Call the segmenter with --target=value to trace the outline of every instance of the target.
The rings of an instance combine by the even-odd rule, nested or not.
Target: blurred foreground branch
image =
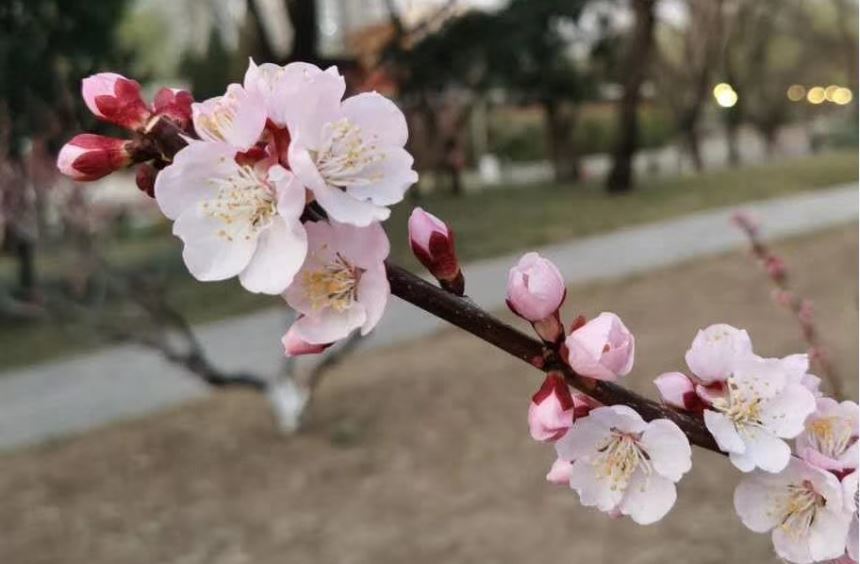
[[[775,287],[774,296],[775,302],[789,310],[800,327],[803,339],[807,344],[810,361],[817,367],[817,371],[827,382],[834,397],[842,397],[841,382],[822,345],[814,318],[814,309],[810,300],[796,294],[790,287],[787,267],[782,258],[773,253],[761,237],[759,226],[746,214],[739,212],[734,215],[733,222],[742,230],[749,240],[752,252]]]

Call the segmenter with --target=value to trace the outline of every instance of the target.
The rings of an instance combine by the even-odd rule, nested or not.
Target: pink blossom
[[[531,436],[534,440],[548,442],[558,440],[573,425],[574,415],[574,402],[569,389],[562,375],[558,373],[548,373],[540,389],[533,396],[528,412],[528,422]]]
[[[296,62],[283,66],[267,63],[257,66],[252,59],[244,77],[244,89],[262,99],[268,117],[276,126],[289,128],[291,132],[304,131],[303,135],[319,135],[320,131],[314,132],[319,122],[328,116],[337,112],[346,89],[345,78],[341,76],[336,67],[330,67],[324,71],[312,64],[301,62]]]
[[[726,382],[722,394],[710,397],[711,406],[703,412],[706,426],[715,439],[721,450],[728,453],[731,461],[740,470],[748,472],[757,467],[772,473],[781,472],[789,462],[790,448],[782,439],[794,438],[802,432],[805,419],[815,410],[815,399],[811,392],[788,376],[780,360],[776,359],[766,359],[752,356],[738,362]]]
[[[516,314],[532,323],[535,329],[544,341],[551,343],[560,343],[564,335],[564,328],[560,321],[559,310],[566,294],[564,279],[558,269],[553,263],[533,251],[522,256],[518,263],[509,272],[507,290],[507,306]]]
[[[417,206],[410,216],[408,223],[408,229],[410,245],[414,255],[430,272],[438,281],[452,286],[455,293],[462,294],[464,282],[457,256],[454,241],[454,233],[443,221]]]
[[[361,226],[387,219],[390,214],[389,206],[401,201],[406,190],[417,181],[417,173],[412,169],[413,158],[404,148],[408,135],[405,117],[396,105],[377,93],[364,93],[348,98],[333,108],[326,102],[342,92],[341,84],[326,77],[327,72],[303,71],[302,99],[314,103],[310,109],[298,104],[285,118],[292,137],[288,155],[290,167],[334,221]]]
[[[260,96],[246,91],[239,84],[231,84],[224,95],[215,97],[200,103],[191,104],[195,130],[202,140],[217,142],[225,142],[237,149],[245,152],[259,141],[267,120],[266,109]]]
[[[804,564],[838,558],[844,553],[846,540],[852,516],[844,504],[842,488],[834,475],[814,467],[796,458],[792,458],[785,468],[777,474],[757,471],[744,479],[735,490],[734,499],[735,509],[746,527],[760,533],[771,531],[774,548],[779,557],[793,563]]]
[[[140,83],[115,73],[99,73],[84,79],[82,83],[82,96],[86,105],[93,114],[100,119],[131,130],[141,129],[152,114],[150,110],[140,96]]]
[[[329,344],[344,338],[357,328],[365,335],[373,329],[382,317],[390,292],[384,261],[389,252],[389,243],[384,231],[378,222],[364,228],[332,222],[311,222],[306,225],[309,242],[309,250],[301,270],[285,293],[288,304],[302,315],[290,328],[299,339],[311,344]]]
[[[131,158],[128,148],[130,143],[126,140],[91,134],[79,134],[63,146],[58,156],[57,166],[61,173],[77,181],[94,181],[110,174],[130,164]]]
[[[860,504],[858,500],[858,473],[856,470],[843,478],[841,483],[845,508],[852,516],[846,541],[846,548],[847,556],[852,560],[856,562],[858,559],[858,543],[860,543],[860,531],[858,528],[858,511]]]
[[[632,409],[626,406],[597,407],[586,417],[576,420],[572,428],[554,445],[560,460],[572,462],[570,485],[579,495],[581,503],[611,514],[617,513],[630,516],[637,524],[651,524],[665,516],[674,504],[676,497],[675,483],[691,468],[691,449],[687,438],[677,425],[666,419],[658,419],[647,423]]]
[[[550,470],[546,476],[546,480],[551,483],[558,485],[569,485],[572,469],[572,463],[569,461],[561,458],[557,458],[552,465]]]
[[[700,410],[704,405],[697,394],[696,385],[685,374],[678,372],[670,372],[659,375],[654,381],[664,402],[668,405],[681,409],[693,411],[694,410]]]
[[[174,221],[173,233],[184,242],[183,258],[192,276],[203,281],[223,280],[238,275],[242,285],[249,291],[270,294],[282,293],[290,283],[304,260],[307,248],[307,237],[300,219],[305,203],[305,191],[290,172],[265,160],[254,163],[237,163],[237,148],[222,142],[193,141],[177,154],[172,164],[159,173],[155,183],[155,197],[163,213]]]
[[[858,448],[858,418],[858,404],[852,401],[838,402],[830,398],[821,397],[817,400],[815,413],[806,420],[804,430],[796,439],[796,450],[799,456],[811,464],[825,470],[842,472],[857,468],[860,455]]]
[[[315,344],[309,343],[301,339],[297,334],[295,330],[291,327],[285,334],[282,339],[282,344],[284,348],[285,356],[291,357],[314,354],[318,354],[326,350],[331,344]]]
[[[690,369],[700,382],[707,385],[717,381],[725,381],[733,370],[738,361],[743,359],[752,353],[752,345],[747,332],[725,324],[716,324],[699,331],[685,357],[687,363]]]
[[[572,332],[565,341],[568,364],[579,374],[596,379],[612,381],[631,372],[634,361],[635,338],[615,313],[604,312]]]
[[[820,389],[821,379],[813,375],[808,373],[810,362],[810,355],[800,353],[791,355],[778,359],[781,366],[787,377],[790,382],[802,385],[806,388],[817,398],[822,396]]]

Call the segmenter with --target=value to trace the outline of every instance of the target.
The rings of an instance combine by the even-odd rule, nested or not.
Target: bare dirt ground
[[[414,563],[461,562],[504,563],[554,562],[659,563],[776,562],[768,538],[745,530],[732,510],[731,497],[740,474],[716,453],[696,452],[693,471],[679,484],[679,502],[666,519],[646,528],[580,506],[574,493],[543,481],[554,452],[528,438],[525,417],[529,396],[540,383],[540,374],[465,334],[452,329],[428,340],[381,353],[358,355],[331,374],[321,391],[307,432],[288,440],[277,434],[267,407],[258,396],[226,393],[175,411],[0,456],[0,562],[12,564],[62,564]],[[697,328],[722,320],[749,329],[758,352],[773,357],[803,350],[791,317],[770,302],[767,282],[745,254],[738,253],[614,283],[570,290],[568,316],[579,310],[591,316],[606,308],[618,312],[637,335],[637,364],[627,383],[652,395],[651,379],[661,372],[683,368],[683,355]],[[780,245],[801,292],[815,299],[821,326],[832,356],[853,398],[857,392],[857,230],[855,226]]]

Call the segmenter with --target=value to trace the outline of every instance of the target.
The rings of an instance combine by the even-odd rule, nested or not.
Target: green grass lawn
[[[463,261],[493,256],[666,218],[709,208],[768,198],[857,180],[858,154],[851,150],[744,168],[677,177],[641,178],[638,188],[629,194],[608,197],[599,184],[545,185],[493,189],[456,198],[443,194],[433,195],[399,204],[386,225],[391,241],[393,259],[415,269],[420,268],[408,249],[406,223],[413,205],[421,205],[447,222],[456,230],[459,255]],[[180,259],[180,245],[164,227],[145,235],[117,242],[105,251],[111,263],[118,266],[157,269],[170,279],[170,300],[195,322],[210,321],[281,303],[279,298],[258,296],[243,291],[236,282],[199,283],[186,273]],[[44,322],[22,323],[0,324],[0,369],[18,366],[97,346],[98,342],[78,326],[53,324]],[[47,254],[40,262],[42,275],[47,278],[64,268],[63,258]],[[11,265],[0,262],[0,280],[9,278]]]

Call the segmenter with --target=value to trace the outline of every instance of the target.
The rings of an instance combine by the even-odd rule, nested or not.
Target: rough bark
[[[633,158],[638,148],[639,138],[639,128],[638,111],[641,99],[641,88],[646,78],[654,44],[655,8],[656,0],[630,0],[634,15],[634,25],[626,59],[623,93],[619,102],[617,138],[613,152],[613,165],[607,180],[607,190],[611,193],[621,193],[629,191],[633,188]]]

